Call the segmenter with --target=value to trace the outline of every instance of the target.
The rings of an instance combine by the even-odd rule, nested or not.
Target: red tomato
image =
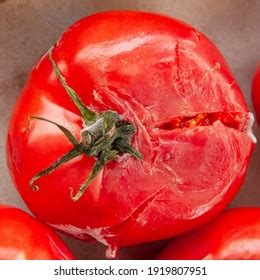
[[[9,206],[0,205],[0,259],[19,260],[17,259],[38,260],[55,260],[74,259],[72,254],[62,240],[47,226],[38,221],[23,211]]]
[[[228,210],[222,213],[214,220],[195,231],[176,238],[167,245],[158,256],[158,259],[169,259],[174,260],[183,259],[187,260],[196,259],[223,259],[260,259],[260,208],[239,208]]]
[[[253,78],[252,87],[252,99],[255,112],[257,121],[260,125],[260,64],[257,69]]]
[[[13,111],[10,122],[7,143],[7,159],[11,175],[21,195],[33,213],[41,219],[54,227],[78,238],[86,240],[90,236],[110,247],[114,251],[118,247],[170,237],[193,228],[204,223],[223,209],[238,191],[244,178],[254,144],[254,138],[251,132],[251,116],[242,94],[225,61],[214,45],[202,34],[188,25],[175,19],[143,12],[105,12],[84,18],[69,28],[58,41],[53,50],[44,55],[33,69]],[[124,134],[126,145],[117,146],[119,138],[113,142],[106,142],[106,148],[98,153],[88,147],[96,145],[114,135],[121,125],[130,129],[129,135]],[[111,111],[116,112],[115,119],[121,116],[122,120],[113,125],[107,134],[105,130],[109,127],[101,117]],[[66,159],[81,154],[52,170],[45,170],[69,151]],[[96,162],[100,163],[98,173],[90,184],[86,181]],[[32,116],[48,119],[66,127],[66,131],[52,123],[30,118]],[[85,105],[92,111],[84,113]],[[33,192],[29,185],[36,188],[40,190]],[[132,155],[125,152],[132,147]],[[78,193],[80,186],[87,189]],[[81,100],[72,91],[73,87]],[[143,159],[137,159],[140,153]]]

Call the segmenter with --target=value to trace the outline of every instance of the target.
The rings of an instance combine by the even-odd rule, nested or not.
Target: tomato
[[[158,255],[158,259],[167,259],[176,260],[180,259],[184,260],[199,259],[213,259],[218,260],[231,259],[260,259],[260,208],[238,208],[236,209],[231,209],[223,212],[215,219],[197,230],[176,238],[169,243]]]
[[[64,243],[52,229],[38,221],[23,211],[19,209],[4,205],[0,205],[0,260],[6,259],[13,260],[23,259],[32,260],[44,260],[42,259],[51,260],[63,260],[74,259],[73,255]]]
[[[252,99],[255,112],[256,116],[257,122],[260,123],[260,64],[257,68],[257,69],[253,78],[252,87]]]
[[[111,257],[119,247],[170,237],[203,224],[218,213],[231,201],[243,182],[255,140],[251,132],[252,118],[243,96],[224,59],[214,45],[201,33],[183,22],[163,16],[142,12],[105,12],[86,17],[73,25],[64,33],[53,48],[44,55],[33,69],[12,113],[7,137],[7,160],[11,175],[21,195],[33,213],[42,220],[56,228],[79,239],[88,240],[90,236],[108,246]]]

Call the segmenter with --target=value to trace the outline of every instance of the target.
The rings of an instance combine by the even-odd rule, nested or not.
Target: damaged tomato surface
[[[7,142],[7,159],[10,172],[21,195],[34,214],[54,227],[78,238],[87,240],[90,236],[110,247],[110,257],[115,253],[118,247],[171,237],[203,224],[223,209],[232,199],[242,184],[255,143],[255,139],[251,131],[253,118],[249,111],[242,94],[225,61],[217,49],[204,35],[181,21],[158,15],[140,12],[106,12],[84,18],[69,28],[47,54],[43,56],[33,69],[13,111],[9,127]],[[67,158],[60,164],[52,165],[67,154]],[[99,150],[100,142],[107,148]],[[106,123],[112,119],[111,126]]]

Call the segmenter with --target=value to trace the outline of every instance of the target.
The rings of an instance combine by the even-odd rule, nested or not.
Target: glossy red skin
[[[64,243],[52,229],[38,221],[34,218],[23,211],[19,209],[8,206],[0,205],[0,260],[8,259],[9,260],[70,260],[75,259],[73,255]]]
[[[223,209],[231,200],[237,192],[244,178],[254,144],[247,134],[225,126],[218,122],[211,126],[180,129],[169,131],[163,131],[156,128],[161,122],[177,116],[187,116],[202,112],[240,112],[246,117],[248,113],[248,108],[239,88],[222,56],[213,44],[200,32],[180,21],[159,15],[137,12],[108,12],[90,16],[81,20],[67,30],[58,41],[53,53],[54,58],[70,86],[76,90],[84,102],[95,111],[114,110],[136,125],[137,131],[131,144],[143,154],[143,160],[139,161],[128,154],[108,164],[92,183],[79,201],[73,202],[70,197],[70,188],[73,187],[75,193],[80,185],[86,178],[94,163],[94,159],[81,156],[60,167],[50,175],[38,180],[39,192],[31,192],[28,182],[36,173],[52,164],[59,157],[72,148],[71,144],[57,128],[50,124],[33,120],[28,127],[28,118],[32,115],[42,116],[64,125],[79,138],[82,123],[77,109],[57,80],[47,54],[42,57],[31,73],[14,109],[9,126],[7,145],[7,159],[10,172],[21,195],[33,213],[52,226],[78,238],[88,240],[90,235],[106,245],[123,246],[166,238],[191,229],[207,221]]]
[[[260,123],[260,65],[258,65],[257,69],[254,75],[252,83],[252,100],[256,116],[256,118],[259,125]]]
[[[199,260],[204,259],[227,260],[240,260],[244,259],[251,260],[260,260],[260,208],[238,208],[236,209],[231,209],[221,213],[218,217],[206,225],[197,230],[176,238],[167,245],[158,256],[157,259],[176,260]]]

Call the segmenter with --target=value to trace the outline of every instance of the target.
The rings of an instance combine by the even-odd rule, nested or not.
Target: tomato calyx
[[[117,156],[120,156],[126,153],[130,154],[138,159],[142,158],[141,154],[131,146],[131,140],[136,131],[135,125],[130,122],[123,120],[121,116],[115,112],[111,111],[106,111],[101,113],[97,113],[89,110],[81,100],[78,95],[67,83],[52,56],[52,49],[50,49],[49,57],[58,80],[79,110],[83,121],[83,128],[81,131],[81,138],[79,142],[69,130],[63,126],[55,122],[39,116],[31,116],[30,119],[45,121],[55,125],[62,131],[69,141],[73,144],[73,148],[52,164],[52,165],[36,174],[29,182],[31,189],[35,191],[39,191],[39,188],[35,183],[38,179],[51,173],[62,164],[82,154],[95,157],[96,161],[87,179],[80,187],[76,194],[73,196],[73,189],[71,189],[71,197],[73,201],[79,200],[86,190],[89,185],[105,165],[109,162],[117,159]]]

